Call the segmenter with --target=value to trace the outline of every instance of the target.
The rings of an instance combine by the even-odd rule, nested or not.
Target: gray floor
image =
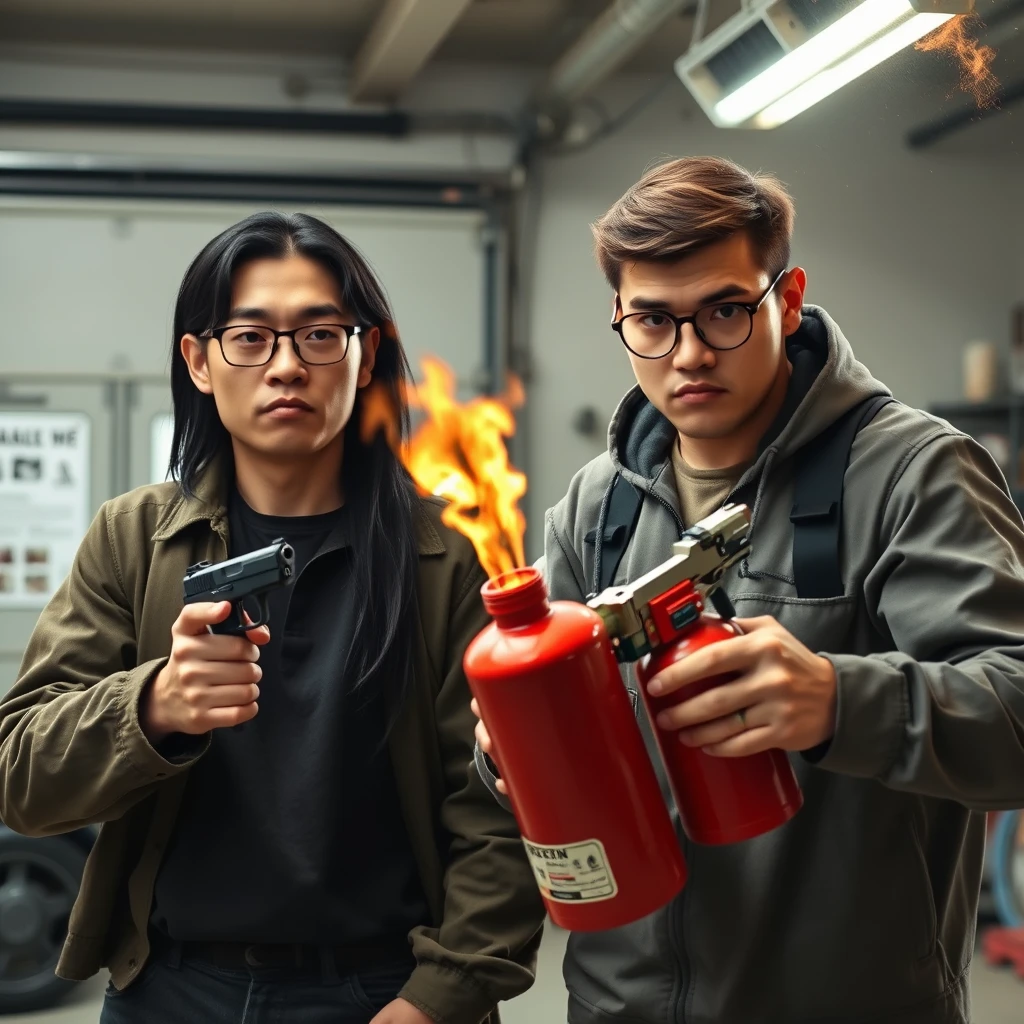
[[[545,940],[537,983],[531,991],[502,1008],[503,1024],[554,1024],[565,1019],[565,991],[562,983],[560,966],[565,944],[565,933],[549,927]],[[975,961],[973,974],[974,1024],[1020,1024],[1024,1018],[1024,980],[1020,980],[1008,969],[994,969],[985,964],[979,956]],[[2,1018],[5,1024],[96,1024],[105,981],[98,978],[75,991],[63,1007],[49,1012],[26,1015],[15,1015]]]

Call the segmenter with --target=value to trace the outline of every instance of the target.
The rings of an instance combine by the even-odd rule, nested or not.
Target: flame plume
[[[363,403],[361,433],[366,441],[382,430],[392,450],[396,451],[422,493],[444,497],[450,502],[442,513],[442,521],[471,540],[483,567],[491,579],[525,564],[524,548],[525,518],[517,503],[527,490],[527,477],[510,466],[505,440],[516,432],[513,410],[521,405],[525,396],[521,383],[513,376],[504,395],[496,397],[477,397],[462,405],[455,398],[456,385],[454,373],[440,360],[429,356],[422,360],[423,381],[406,394],[410,407],[425,414],[407,445],[399,450],[397,422],[391,403],[382,389],[369,388]]]
[[[997,103],[1000,83],[990,68],[997,53],[992,47],[979,44],[976,35],[983,24],[976,14],[955,16],[916,43],[915,49],[926,52],[945,52],[958,62],[960,70],[960,84],[963,91],[972,94],[979,109],[991,107]]]

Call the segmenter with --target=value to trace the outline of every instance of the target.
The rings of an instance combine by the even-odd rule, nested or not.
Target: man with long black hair
[[[388,398],[402,435],[408,430],[406,361],[383,290],[355,248],[314,217],[266,213],[252,216],[216,237],[196,258],[183,280],[174,317],[172,382],[175,416],[172,467],[176,482],[143,488],[104,504],[29,643],[20,678],[0,706],[0,814],[9,826],[27,835],[48,835],[102,821],[57,972],[76,980],[110,968],[102,1024],[263,1021],[344,1024],[477,1024],[530,985],[542,918],[540,902],[512,817],[496,805],[470,765],[474,726],[461,665],[464,648],[487,620],[478,595],[484,576],[469,542],[440,523],[440,503],[421,497],[383,437],[362,437],[360,409],[370,383]],[[182,605],[182,578],[188,566],[257,550],[283,535],[295,550],[295,583],[270,597],[270,623],[239,637],[210,633],[232,610],[228,602]]]

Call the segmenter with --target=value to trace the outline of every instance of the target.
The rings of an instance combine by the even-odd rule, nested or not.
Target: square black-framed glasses
[[[309,365],[329,365],[342,362],[346,357],[352,337],[359,335],[365,329],[360,325],[329,323],[317,323],[281,331],[262,325],[239,324],[217,327],[203,333],[202,338],[217,340],[224,359],[229,365],[241,367],[264,366],[273,360],[282,337],[290,337],[298,359]],[[226,344],[224,335],[231,331]]]

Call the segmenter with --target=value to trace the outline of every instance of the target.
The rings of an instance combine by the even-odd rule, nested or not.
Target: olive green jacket
[[[178,764],[167,760],[148,743],[137,718],[140,695],[169,658],[172,625],[182,608],[182,577],[192,563],[226,559],[228,542],[223,478],[211,471],[192,500],[181,497],[174,483],[143,487],[104,504],[88,531],[69,575],[41,615],[28,646],[18,681],[0,703],[0,816],[9,827],[28,836],[49,836],[102,822],[70,920],[69,934],[57,970],[62,977],[82,981],[107,966],[117,989],[135,980],[149,956],[147,928],[160,860],[172,833],[190,767],[210,744],[202,737],[197,756]],[[531,985],[543,920],[542,904],[513,817],[495,802],[471,765],[474,722],[461,660],[467,644],[488,621],[478,593],[485,578],[469,542],[440,523],[440,501],[423,499],[417,515],[420,629],[413,638],[415,686],[389,742],[403,812],[432,918],[410,935],[417,966],[401,995],[442,1024],[470,1024],[497,1019],[496,1003],[520,994]]]

